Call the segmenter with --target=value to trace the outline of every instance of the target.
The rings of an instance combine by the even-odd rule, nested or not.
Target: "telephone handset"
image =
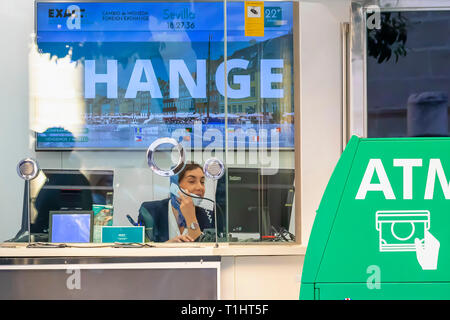
[[[181,191],[178,185],[174,183],[171,183],[170,190],[171,193],[178,198],[180,196],[179,193],[181,193],[190,196],[192,199],[194,206],[200,206],[201,202],[202,202],[202,198],[201,198],[196,195],[192,194],[188,194],[185,190]]]

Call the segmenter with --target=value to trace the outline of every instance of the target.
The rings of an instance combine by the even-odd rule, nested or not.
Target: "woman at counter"
[[[193,204],[199,200],[193,198],[179,191],[176,197],[172,192],[170,198],[157,201],[143,202],[139,210],[138,223],[145,226],[147,236],[150,241],[159,242],[190,242],[195,241],[201,236],[204,229],[215,228],[214,213]],[[205,176],[201,166],[193,162],[187,164],[183,170],[176,176],[171,177],[171,184],[176,184],[188,194],[199,197],[204,197],[205,193]],[[172,191],[175,187],[171,186]]]

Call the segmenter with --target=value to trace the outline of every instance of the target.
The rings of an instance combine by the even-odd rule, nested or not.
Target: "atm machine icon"
[[[399,211],[376,211],[376,228],[379,233],[379,252],[401,252],[416,251],[415,239],[417,238],[424,244],[426,231],[428,231],[430,227],[430,212],[426,210],[403,210]]]

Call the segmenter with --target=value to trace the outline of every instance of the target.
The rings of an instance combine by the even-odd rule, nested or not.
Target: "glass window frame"
[[[294,28],[293,37],[293,73],[292,77],[294,82],[294,125],[295,138],[294,141],[294,148],[289,150],[280,149],[279,153],[294,152],[294,170],[296,171],[295,180],[295,199],[293,212],[295,219],[295,242],[253,242],[249,243],[235,242],[226,242],[227,245],[243,245],[248,246],[252,245],[257,247],[266,246],[284,246],[301,245],[301,180],[300,172],[301,166],[300,161],[301,157],[300,150],[300,85],[300,27],[299,23],[300,15],[300,8],[298,0],[290,0],[293,4],[293,24]],[[35,0],[35,13],[37,8],[37,3],[42,2],[52,2],[56,3],[71,2],[87,3],[92,2],[118,3],[124,0],[79,0],[75,1],[65,0]],[[228,2],[246,2],[243,0],[226,0],[222,1],[218,0],[167,0],[170,2],[221,2],[225,4]],[[37,153],[46,154],[54,153],[59,155],[66,151],[58,150],[35,150]],[[160,2],[157,0],[140,0],[132,2]],[[267,0],[263,2],[282,2],[283,0]],[[101,152],[116,152],[105,149]],[[36,18],[34,22],[35,28],[37,31]],[[133,149],[129,152],[135,152]],[[86,151],[89,152],[97,152],[95,151]],[[226,100],[222,96],[221,99]],[[225,30],[228,30],[225,25]]]

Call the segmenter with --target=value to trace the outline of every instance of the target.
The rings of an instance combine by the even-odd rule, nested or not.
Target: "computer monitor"
[[[43,234],[48,233],[49,227],[49,211],[91,211],[93,208],[93,204],[105,204],[112,203],[113,199],[113,182],[114,170],[77,170],[55,169],[43,169],[38,177],[31,182],[30,187],[30,191],[32,203],[31,210],[31,234]]]
[[[50,211],[49,216],[49,242],[60,243],[87,243],[92,242],[93,236],[93,211]]]
[[[260,168],[229,168],[227,176],[228,182],[228,232],[233,234],[237,233],[246,234],[257,234],[261,237],[265,235],[269,235],[273,233],[272,225],[277,231],[281,227],[289,229],[291,215],[294,196],[294,180],[295,174],[294,169],[279,169],[273,174],[262,174],[265,172]]]

